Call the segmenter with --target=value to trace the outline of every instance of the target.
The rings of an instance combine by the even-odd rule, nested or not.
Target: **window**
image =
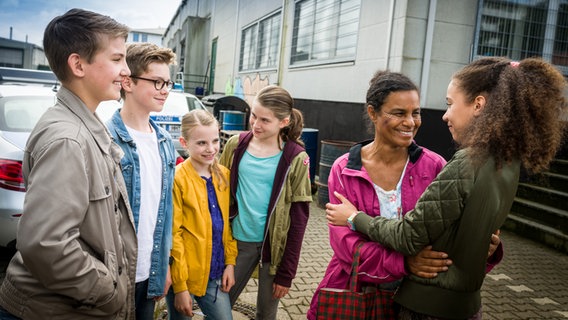
[[[357,38],[360,8],[360,0],[304,0],[296,3],[294,19],[291,60],[291,65],[308,62],[324,62],[354,59],[356,51]]]
[[[133,35],[133,42],[139,42],[140,34],[135,32],[131,35]]]
[[[0,66],[2,67],[23,68],[24,54],[24,50],[22,49],[2,48],[0,51]]]
[[[557,66],[568,67],[568,0],[514,0],[510,1],[498,0],[485,0],[481,2],[480,19],[477,27],[478,31],[475,52],[476,56],[506,56],[512,59],[519,60],[530,57],[541,57]]]
[[[277,66],[279,45],[281,18],[280,12],[269,17],[259,21],[249,26],[242,31],[241,42],[239,66],[239,70],[244,71],[265,68],[274,68]]]

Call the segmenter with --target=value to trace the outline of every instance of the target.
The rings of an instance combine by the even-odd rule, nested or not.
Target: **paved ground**
[[[505,231],[501,235],[505,248],[505,258],[486,278],[482,291],[484,320],[531,319],[568,319],[568,256],[534,242]],[[316,206],[315,201],[311,207],[310,219],[304,241],[298,272],[289,295],[282,299],[278,319],[304,319],[314,291],[322,277],[332,253],[328,243],[328,234],[324,210]],[[254,304],[256,296],[256,283],[252,279],[239,300],[247,304]]]
[[[551,319],[564,320],[568,319],[568,256],[559,252],[508,232],[503,232],[502,237],[505,247],[505,259],[486,278],[482,293],[485,320],[498,320]],[[328,244],[328,234],[324,211],[314,202],[311,207],[311,213],[302,251],[298,272],[289,295],[282,299],[278,316],[278,320],[305,319],[305,315],[314,291],[322,277],[331,255],[331,250]],[[249,319],[253,315],[256,296],[256,281],[252,279],[240,298],[234,312],[235,320]],[[2,277],[6,262],[6,257],[0,263],[0,280]]]

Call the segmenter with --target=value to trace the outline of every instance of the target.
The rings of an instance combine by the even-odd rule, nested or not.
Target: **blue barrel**
[[[303,128],[301,136],[301,140],[304,142],[306,151],[310,159],[310,166],[309,171],[311,184],[315,184],[316,168],[317,159],[318,143],[318,134],[319,130],[312,128]]]
[[[237,130],[242,131],[246,130],[246,113],[244,112],[232,110],[220,110],[220,117],[222,120],[222,130]]]
[[[318,189],[318,205],[323,208],[325,208],[325,204],[329,202],[328,185],[327,183],[331,168],[336,159],[342,155],[348,152],[351,147],[355,142],[351,141],[329,140],[321,140],[321,152],[319,166],[318,183],[317,181]]]

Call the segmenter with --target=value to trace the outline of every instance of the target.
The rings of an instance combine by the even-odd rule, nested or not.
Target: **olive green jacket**
[[[265,235],[262,246],[261,263],[269,263],[269,273],[275,276],[274,282],[282,286],[290,287],[296,273],[303,239],[309,216],[309,204],[312,200],[309,176],[309,158],[303,147],[292,141],[288,141],[285,145],[276,171],[267,214],[267,222],[263,229]],[[239,136],[232,136],[227,142],[220,158],[220,163],[231,169],[231,220],[238,214],[238,205],[235,200],[239,174],[239,164],[253,135],[249,130]]]
[[[434,279],[425,279],[411,275],[404,280],[395,297],[398,303],[416,312],[433,316],[452,319],[465,319],[475,314],[481,306],[480,291],[485,275],[487,256],[491,235],[495,230],[499,229],[507,217],[517,190],[520,170],[519,161],[503,165],[501,169],[497,169],[492,157],[475,170],[467,156],[467,150],[460,150],[455,154],[417,202],[415,209],[406,214],[402,220],[389,220],[379,217],[373,218],[359,213],[353,221],[358,231],[369,235],[372,239],[407,255],[416,255],[425,245],[433,244],[433,250],[447,252],[453,262],[448,271],[439,274]]]

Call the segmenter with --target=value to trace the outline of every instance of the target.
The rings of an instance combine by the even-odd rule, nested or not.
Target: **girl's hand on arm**
[[[353,204],[342,195],[338,192],[334,192],[335,197],[342,202],[339,204],[326,203],[326,217],[329,223],[333,225],[347,226],[347,219],[354,213],[358,211]]]
[[[192,299],[188,291],[187,290],[175,294],[175,298],[174,305],[177,311],[184,314],[185,315],[193,318]]]
[[[431,246],[427,246],[414,256],[405,256],[405,262],[407,271],[419,277],[426,278],[433,278],[437,276],[439,272],[445,272],[452,263],[447,254],[443,252],[433,251]]]
[[[223,273],[222,280],[221,291],[226,292],[228,293],[232,287],[235,283],[234,272],[234,265],[226,265],[225,269]]]

